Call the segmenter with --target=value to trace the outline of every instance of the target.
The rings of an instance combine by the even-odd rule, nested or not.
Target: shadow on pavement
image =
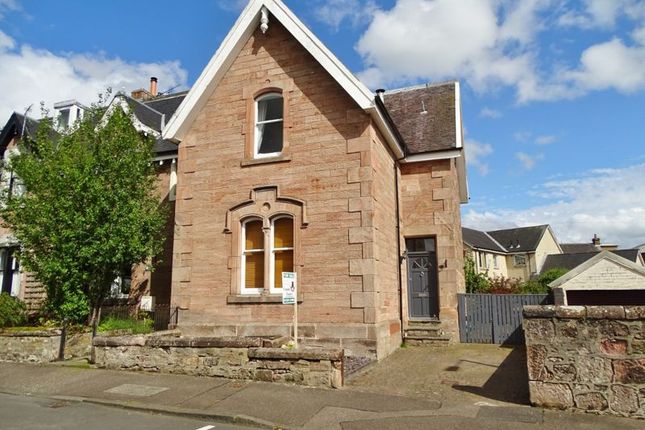
[[[457,385],[453,385],[452,388],[494,400],[510,403],[525,405],[529,405],[528,377],[526,363],[526,355],[524,346],[515,346],[511,352],[501,364],[497,368],[488,380],[481,386]],[[467,361],[472,364],[490,366],[489,364],[479,363]]]

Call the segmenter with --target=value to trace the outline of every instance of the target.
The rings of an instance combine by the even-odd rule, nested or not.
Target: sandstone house
[[[415,321],[440,321],[440,329],[457,339],[457,293],[464,291],[460,204],[468,201],[458,82],[372,93],[347,70],[280,0],[251,1],[162,133],[164,138],[178,144],[178,172],[171,301],[180,308],[178,324],[184,333],[238,336],[290,334],[293,309],[281,304],[281,271],[298,273],[301,334],[306,345],[342,346],[348,354],[385,356],[400,345],[405,330]]]
[[[174,202],[174,230],[170,228],[164,264],[151,281],[144,273],[135,273],[132,284],[178,311],[177,325],[185,335],[237,336],[291,335],[293,307],[281,304],[281,272],[297,272],[301,341],[310,346],[343,347],[347,354],[382,358],[400,346],[403,338],[443,342],[458,339],[457,294],[464,292],[463,251],[460,204],[468,202],[459,82],[451,82],[372,92],[349,71],[280,0],[251,0],[188,94],[162,97],[140,90],[131,97],[120,96],[133,111],[137,128],[159,136],[156,148],[164,199]]]

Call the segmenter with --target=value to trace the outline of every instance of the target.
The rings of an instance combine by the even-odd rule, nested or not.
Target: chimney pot
[[[151,77],[150,80],[150,91],[149,91],[152,96],[152,97],[156,97],[158,93],[157,85],[158,79],[155,77]]]
[[[380,101],[384,101],[384,97],[385,89],[384,89],[380,88],[382,89],[377,89],[376,92],[377,96],[382,100]]]
[[[596,235],[598,234],[594,234],[593,238],[592,239],[592,244],[596,246],[599,246],[601,243],[601,239]]]

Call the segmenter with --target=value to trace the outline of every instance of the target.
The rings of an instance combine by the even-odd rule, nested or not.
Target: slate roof
[[[177,93],[161,96],[155,98],[144,102],[144,104],[148,106],[161,113],[166,115],[166,124],[169,121],[171,116],[175,113],[179,106],[187,95],[188,91],[187,91]]]
[[[183,92],[161,96],[145,101],[137,100],[124,94],[121,94],[131,108],[136,118],[142,123],[148,127],[160,133],[163,127],[169,120],[175,112],[187,94],[187,90]],[[177,152],[177,145],[170,141],[158,138],[153,147],[154,153],[158,156],[166,155]]]
[[[37,130],[39,122],[33,118],[27,117],[21,114],[14,112],[0,132],[0,157],[2,157],[7,146],[12,137],[17,134],[21,134],[23,131],[23,126],[25,134],[29,135],[33,134]]]
[[[600,250],[600,249],[591,243],[566,243],[560,244],[562,249],[563,253],[577,253],[596,252]]]
[[[464,227],[462,228],[463,242],[472,248],[488,250],[501,253],[505,253],[508,251],[491,237],[488,233],[481,231]]]
[[[541,270],[541,274],[553,268],[562,268],[570,270],[589,260],[600,253],[602,251],[598,251],[594,252],[576,253],[553,254],[547,256]],[[639,260],[638,256],[639,252],[637,249],[630,249],[626,250],[620,250],[608,251],[620,256],[632,262],[638,262]]]
[[[457,138],[461,124],[456,124],[456,118],[455,81],[441,84],[428,84],[421,86],[392,90],[384,93],[384,104],[405,145],[407,154],[416,154],[453,149],[457,148]]]
[[[510,253],[535,251],[540,241],[548,227],[548,225],[542,225],[538,226],[534,226],[492,231],[487,233]]]

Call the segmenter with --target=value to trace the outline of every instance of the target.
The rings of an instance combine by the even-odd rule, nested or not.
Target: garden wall
[[[99,367],[122,370],[138,370],[231,378],[271,382],[290,383],[307,386],[337,388],[343,386],[343,349],[300,348],[296,350],[279,348],[289,339],[281,338],[270,339],[233,337],[172,337],[156,333],[152,335],[116,337],[98,337],[94,339],[95,353],[95,362]]]
[[[574,409],[598,413],[645,418],[645,306],[525,306],[523,323],[526,340],[530,396],[532,405],[562,409]]]
[[[58,329],[33,331],[33,330],[21,331],[14,329],[0,331],[0,361],[43,363],[51,362],[58,358],[61,338],[61,331]],[[86,357],[90,355],[91,347],[91,333],[77,333],[68,335],[66,340],[65,355],[65,359],[80,357]]]

